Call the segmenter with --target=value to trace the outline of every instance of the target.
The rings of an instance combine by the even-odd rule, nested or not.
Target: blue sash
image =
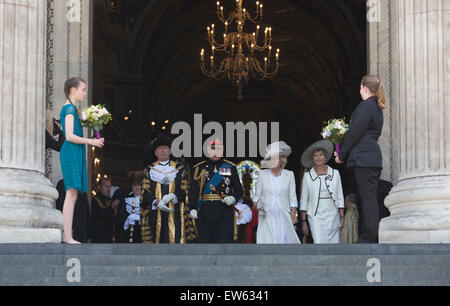
[[[223,178],[221,174],[220,176],[220,169],[223,168],[231,168],[231,166],[229,163],[225,162],[219,167],[219,171],[214,174],[214,175],[208,183],[206,183],[203,189],[202,194],[208,194],[212,193],[212,191],[210,185],[212,185],[215,189],[222,180]],[[202,200],[198,202],[198,206],[201,207],[202,204],[206,201]]]

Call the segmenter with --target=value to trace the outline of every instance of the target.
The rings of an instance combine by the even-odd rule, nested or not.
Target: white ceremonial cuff
[[[157,206],[156,208],[155,204],[157,201],[157,199],[155,199],[152,204],[152,210],[157,210]]]
[[[178,199],[176,195],[173,196],[175,197],[173,197],[171,202],[174,204],[178,204]]]

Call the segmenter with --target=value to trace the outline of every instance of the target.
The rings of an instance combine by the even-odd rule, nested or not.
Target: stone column
[[[399,182],[384,201],[391,212],[391,217],[382,220],[380,227],[380,243],[450,243],[450,103],[449,99],[450,75],[450,0],[397,0],[396,4],[398,13],[398,50],[399,68],[398,72],[399,104],[396,116],[398,122]]]
[[[384,82],[386,93],[386,97],[389,107],[384,110],[384,122],[382,134],[379,140],[379,143],[382,153],[383,170],[380,178],[390,182],[395,185],[398,180],[398,171],[396,161],[398,157],[398,152],[395,144],[397,143],[397,127],[395,115],[398,111],[398,98],[396,90],[396,75],[398,70],[397,49],[396,38],[397,40],[397,27],[396,0],[380,0],[378,1],[368,1],[367,25],[368,29],[367,34],[368,50],[368,74],[376,75]]]
[[[58,193],[45,176],[45,128],[45,49],[46,1],[38,0],[0,0],[0,243],[61,243],[62,214],[53,207]]]

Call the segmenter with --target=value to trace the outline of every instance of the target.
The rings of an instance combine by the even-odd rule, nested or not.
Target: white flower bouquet
[[[84,109],[81,115],[81,120],[84,127],[91,128],[91,136],[93,130],[97,139],[101,139],[100,130],[109,123],[112,119],[112,115],[108,111],[105,106],[101,105],[93,105],[88,108]]]
[[[327,140],[329,140],[335,144],[336,146],[336,151],[339,155],[340,149],[340,145],[342,145],[345,139],[346,134],[349,129],[349,125],[345,122],[345,118],[341,118],[343,119],[333,119],[329,120],[327,125],[323,128],[322,133],[322,137]]]

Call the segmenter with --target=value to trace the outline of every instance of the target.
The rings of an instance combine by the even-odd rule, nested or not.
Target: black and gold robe
[[[113,238],[114,230],[114,226],[116,222],[117,210],[112,209],[112,200],[108,197],[106,197],[99,192],[92,200],[92,216],[93,232],[92,243],[111,243],[115,242]]]
[[[188,192],[189,182],[183,165],[174,161],[170,161],[170,166],[178,170],[176,177],[168,185],[151,180],[150,173],[152,167],[158,165],[158,161],[144,169],[144,176],[141,195],[141,208],[140,212],[141,218],[141,227],[143,243],[185,243],[193,241],[196,237],[192,220],[189,216],[189,209]],[[153,210],[152,208],[154,200],[160,200],[166,195],[171,193],[175,194],[178,200],[177,204],[170,202],[166,205],[176,211],[168,213],[159,209]]]

